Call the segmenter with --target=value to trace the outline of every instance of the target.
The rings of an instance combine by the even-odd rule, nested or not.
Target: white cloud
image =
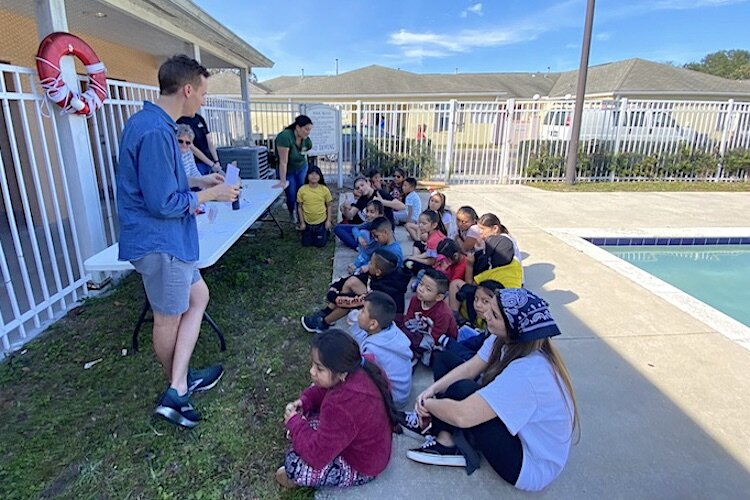
[[[682,10],[706,7],[719,7],[739,3],[743,3],[747,0],[659,0],[652,5],[655,9],[678,10]]]
[[[598,41],[607,41],[611,39],[612,34],[609,32],[602,32],[594,35],[594,39]]]
[[[462,11],[461,12],[460,17],[465,18],[467,17],[470,12],[479,16],[483,16],[483,8],[482,3],[477,3],[473,5]]]
[[[389,34],[387,43],[399,48],[403,57],[413,60],[432,57],[444,57],[460,53],[467,53],[477,48],[510,45],[534,40],[544,33],[564,27],[577,26],[580,22],[580,16],[574,16],[574,10],[580,10],[580,0],[566,0],[566,1],[524,18],[513,21],[503,26],[484,29],[461,30],[457,32],[419,32],[403,30]],[[465,12],[482,13],[481,2],[468,8]],[[547,19],[558,19],[557,23],[549,23]]]

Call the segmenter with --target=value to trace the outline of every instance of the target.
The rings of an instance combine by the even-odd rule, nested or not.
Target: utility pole
[[[335,75],[338,76],[339,74],[339,60],[337,57],[335,60]]]
[[[575,183],[577,160],[577,156],[586,86],[587,75],[595,2],[595,0],[588,0],[587,5],[582,48],[578,76],[573,119],[568,151],[566,170],[566,183],[571,184]]]

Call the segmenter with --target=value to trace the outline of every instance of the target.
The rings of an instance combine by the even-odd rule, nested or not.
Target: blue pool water
[[[634,246],[606,245],[601,247],[622,259],[676,287],[744,324],[750,327],[750,245],[684,245],[652,246]]]

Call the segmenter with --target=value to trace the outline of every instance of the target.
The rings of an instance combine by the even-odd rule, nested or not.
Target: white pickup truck
[[[626,110],[624,118],[620,116],[621,109],[584,109],[581,126],[580,140],[607,140],[664,142],[685,141],[694,141],[697,136],[696,132],[677,123],[669,111],[661,110]],[[541,129],[541,140],[569,140],[571,135],[573,113],[573,109],[552,109],[545,114]]]

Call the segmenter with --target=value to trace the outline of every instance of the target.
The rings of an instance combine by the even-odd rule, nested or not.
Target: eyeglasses
[[[178,143],[180,144],[191,145],[192,143],[192,141],[185,140],[181,139],[178,139]]]
[[[402,178],[402,176],[400,175],[396,174],[395,173],[394,178]]]

